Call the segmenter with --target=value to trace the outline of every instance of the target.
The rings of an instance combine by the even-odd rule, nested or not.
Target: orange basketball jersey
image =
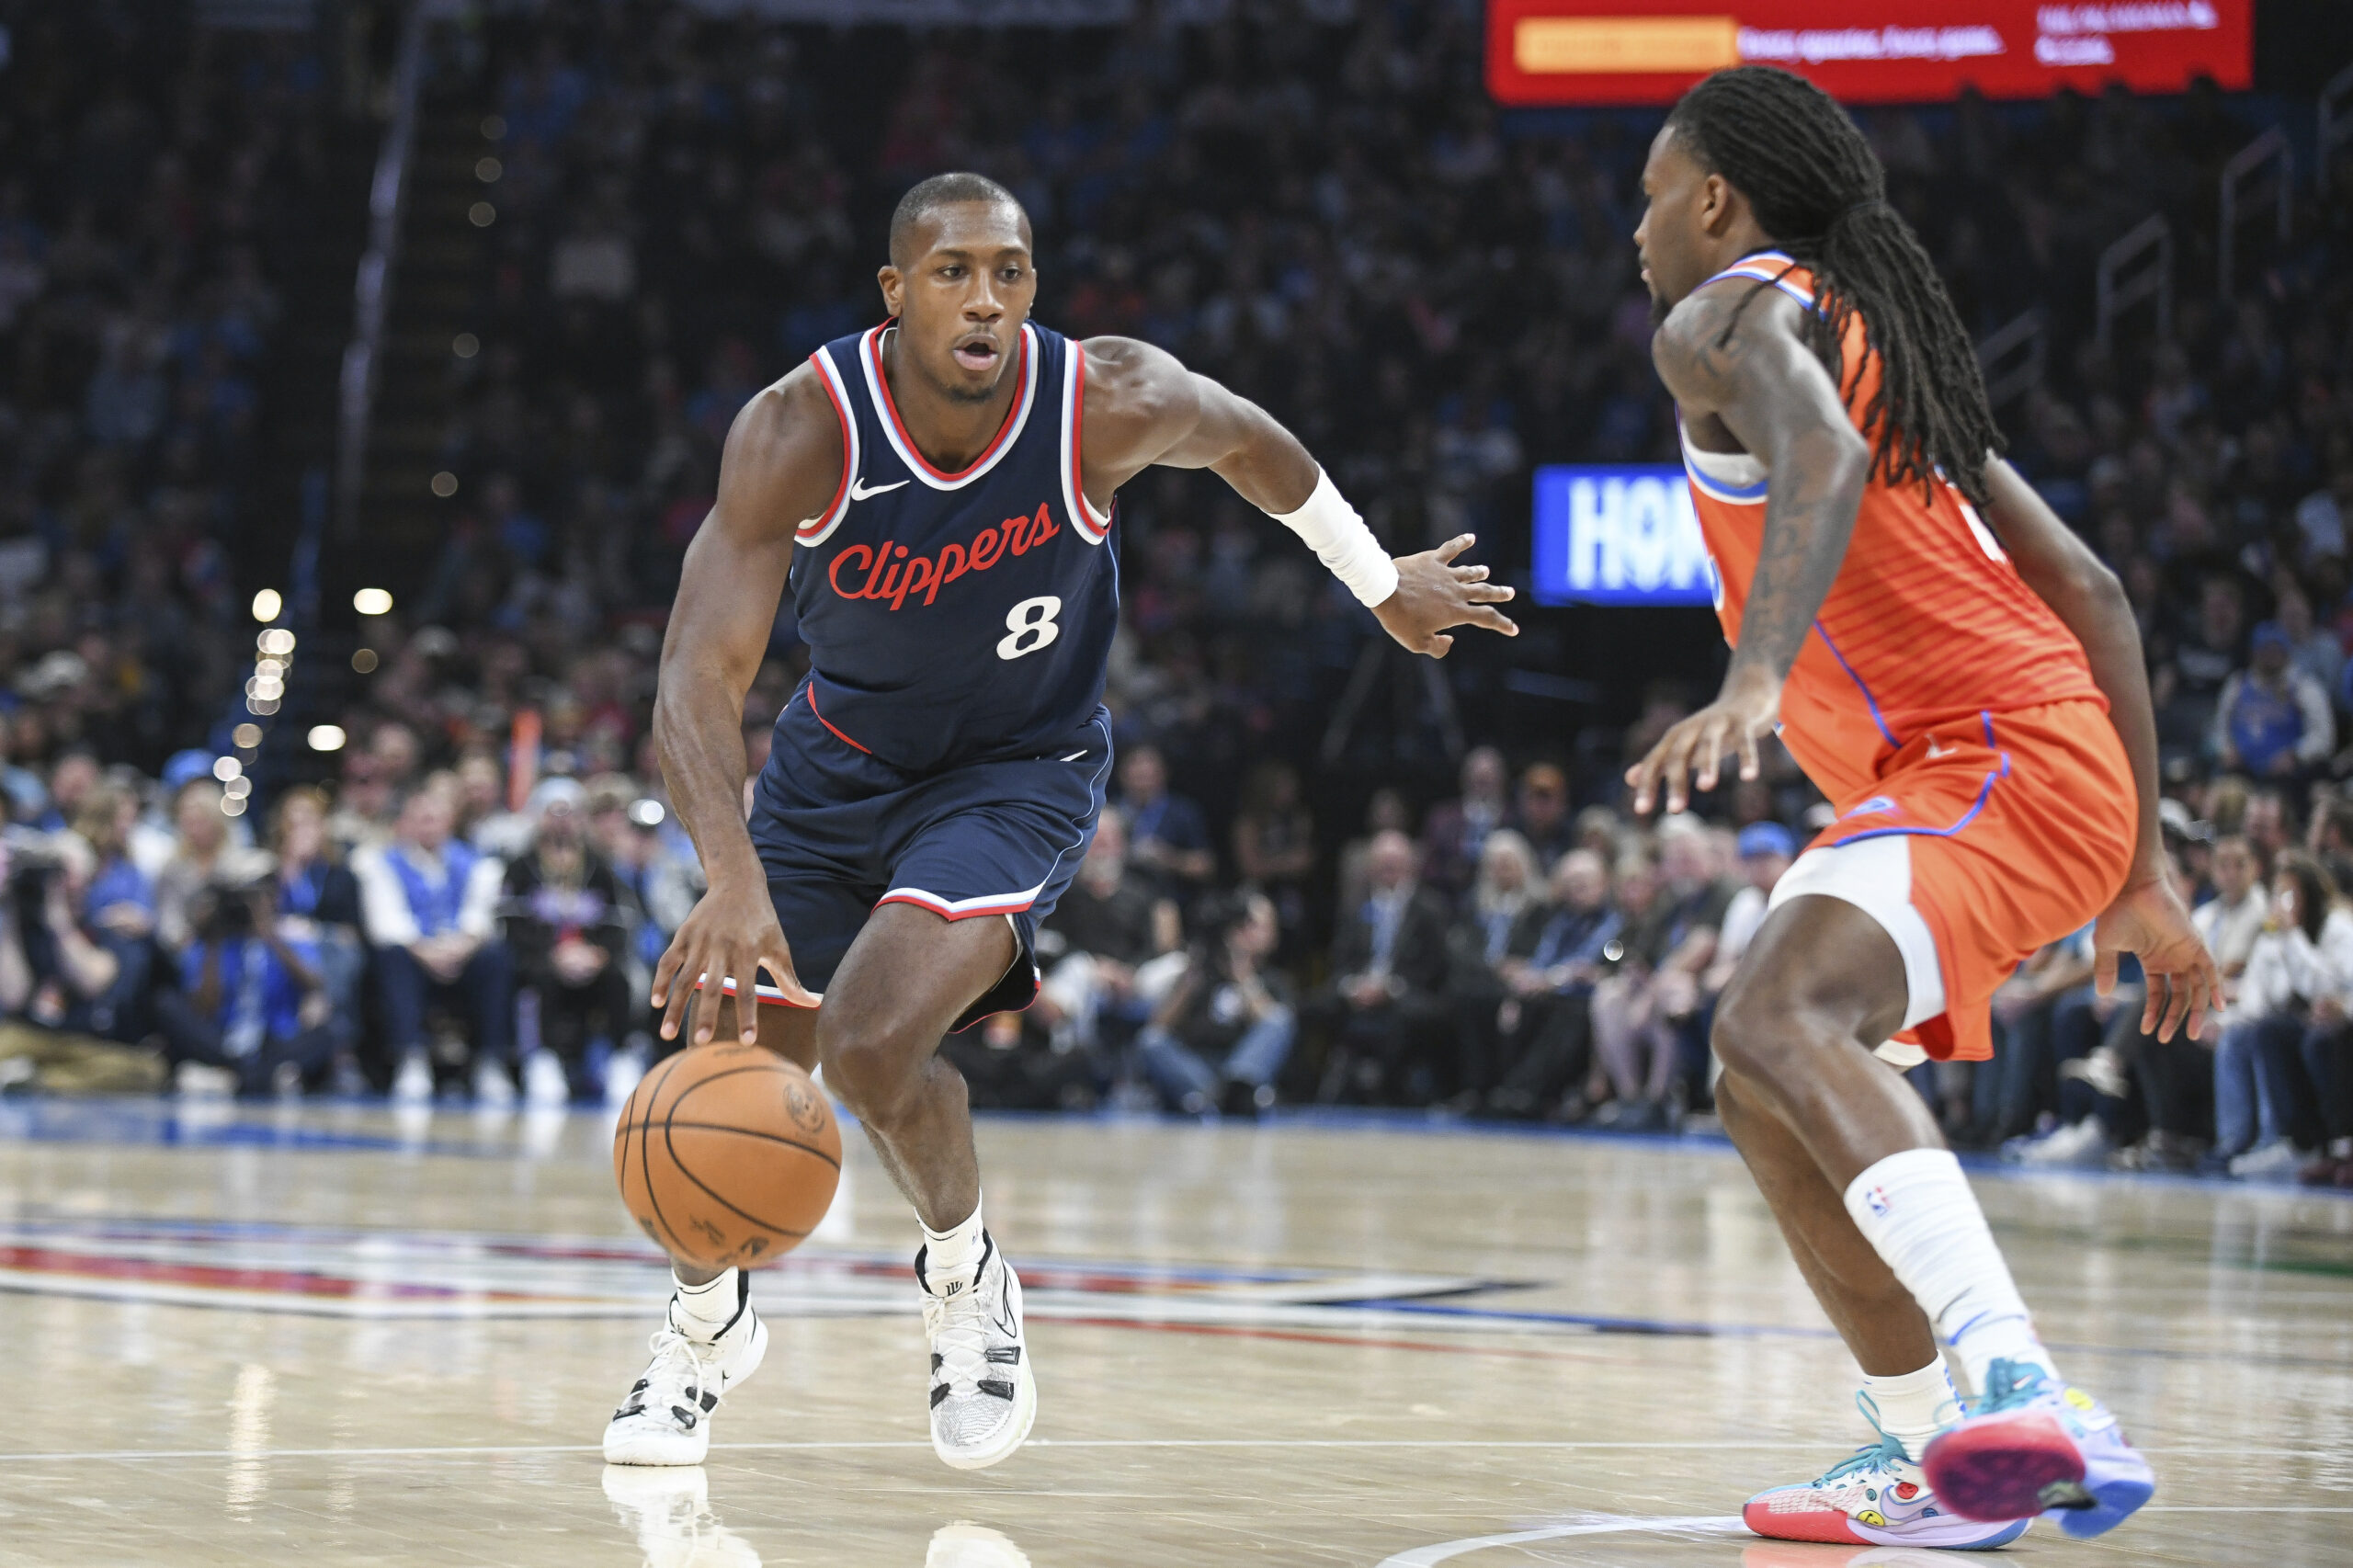
[[[1961,493],[1947,482],[1892,483],[1876,474],[1868,483],[1846,558],[1787,681],[1781,701],[1782,738],[1801,766],[1832,801],[1864,791],[1896,751],[1917,735],[1979,716],[2081,698],[2105,705],[2077,639],[2021,578],[1992,533]],[[1727,639],[1737,646],[1743,610],[1758,561],[1768,490],[1764,464],[1752,455],[1700,452],[1685,435],[1681,447],[1697,513],[1716,574],[1718,610]],[[1859,313],[1849,317],[1841,346],[1849,416],[1865,435],[1863,415],[1881,381],[1880,364]],[[1813,310],[1813,275],[1784,254],[1766,251],[1747,257],[1717,277],[1754,278]]]

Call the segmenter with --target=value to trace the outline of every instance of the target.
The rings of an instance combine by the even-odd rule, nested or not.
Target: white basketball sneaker
[[[939,1459],[953,1468],[971,1471],[993,1466],[1011,1455],[1027,1438],[1036,1419],[1037,1392],[1023,1335],[1020,1283],[984,1231],[983,1257],[972,1279],[929,1279],[926,1268],[927,1247],[916,1255],[915,1271],[924,1293],[924,1317],[931,1349],[930,1399],[932,1440]]]
[[[603,1436],[602,1452],[608,1464],[688,1467],[702,1463],[710,1447],[710,1417],[722,1397],[752,1374],[763,1360],[769,1338],[766,1325],[749,1303],[747,1277],[737,1314],[713,1341],[707,1344],[691,1339],[676,1326],[674,1312],[665,1312],[665,1324],[650,1337],[651,1362],[615,1413]]]

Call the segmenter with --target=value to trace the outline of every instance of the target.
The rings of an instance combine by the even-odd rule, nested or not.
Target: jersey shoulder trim
[[[1082,469],[1084,402],[1086,373],[1084,348],[1075,338],[1064,340],[1064,387],[1060,437],[1060,451],[1066,510],[1079,534],[1091,544],[1101,544],[1107,537],[1113,522],[1112,515],[1097,512],[1084,492]]]
[[[1020,330],[1018,383],[1013,405],[995,438],[972,464],[955,473],[945,472],[925,459],[904,429],[880,360],[881,335],[892,324],[887,323],[868,331],[859,341],[859,355],[867,387],[883,434],[914,477],[932,490],[958,490],[986,475],[1017,443],[1031,411],[1037,389],[1040,355],[1034,327],[1025,323]]]
[[[843,470],[835,494],[824,512],[797,525],[796,542],[806,547],[823,543],[847,516],[854,484],[859,472],[860,445],[857,421],[852,413],[848,390],[827,348],[820,347],[810,356],[821,383],[840,424],[843,439]]]
[[[1778,250],[1754,253],[1703,281],[1699,287],[1723,279],[1736,278],[1749,278],[1773,285],[1809,311],[1815,306],[1815,295],[1811,287],[1812,274],[1793,257]],[[1802,276],[1804,282],[1793,280],[1792,273]]]

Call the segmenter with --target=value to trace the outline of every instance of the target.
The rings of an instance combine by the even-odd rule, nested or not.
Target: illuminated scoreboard
[[[2179,92],[2202,74],[2228,89],[2251,86],[2253,0],[2120,0],[2116,3],[2038,3],[2034,0],[1488,0],[1487,75],[1490,91],[1499,102],[1517,106],[1667,104],[1711,70],[1741,63],[1768,63],[1801,73],[1843,101],[1862,103],[1948,100],[1970,85],[1994,97],[2038,97],[2067,85],[2093,94],[2114,81],[2143,93]]]

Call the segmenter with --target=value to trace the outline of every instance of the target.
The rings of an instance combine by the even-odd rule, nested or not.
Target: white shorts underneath
[[[1863,911],[1886,931],[1902,956],[1908,996],[1902,1028],[1909,1029],[1945,1012],[1947,1006],[1940,963],[1933,934],[1913,902],[1909,835],[1889,835],[1805,850],[1778,881],[1768,900],[1768,912],[1795,898],[1811,894],[1837,898]],[[1894,1066],[1908,1069],[1928,1059],[1920,1045],[1891,1039],[1876,1048],[1876,1054]]]

